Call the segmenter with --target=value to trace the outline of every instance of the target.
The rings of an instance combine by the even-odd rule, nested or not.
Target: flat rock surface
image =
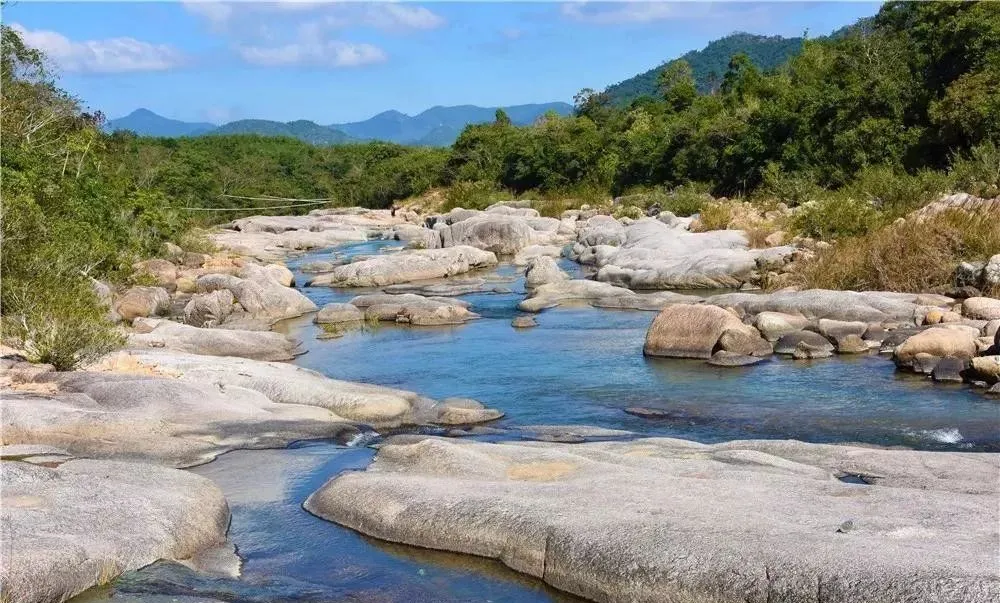
[[[272,361],[281,361],[290,360],[305,351],[301,349],[300,342],[279,333],[267,331],[252,331],[217,328],[201,328],[161,319],[135,319],[143,332],[131,333],[128,338],[129,347],[138,349],[149,348],[160,348],[174,351],[211,356],[234,356],[257,360]]]
[[[752,316],[764,312],[778,312],[805,317],[810,320],[827,319],[846,321],[880,322],[887,321],[906,322],[912,326],[916,312],[926,306],[949,305],[952,300],[943,296],[893,293],[887,292],[861,292],[812,289],[800,291],[781,291],[768,294],[746,293],[728,293],[706,298],[705,303],[722,307],[734,307]]]
[[[651,438],[625,442],[496,444],[436,439],[384,445],[367,471],[345,473],[327,483],[305,502],[308,511],[380,539],[495,558],[516,570],[541,578],[551,585],[595,601],[664,602],[818,601],[989,603],[1000,597],[996,563],[1000,455],[885,450],[784,441],[739,441],[710,446],[682,440]],[[837,477],[858,474],[871,484],[845,483]]]
[[[229,523],[229,510],[221,491],[209,480],[185,471],[143,464],[90,460],[70,460],[53,469],[22,462],[5,461],[1,464],[4,502],[0,511],[4,563],[0,572],[3,600],[24,603],[61,602],[95,585],[106,583],[124,572],[142,567],[160,559],[182,560],[224,542]]]
[[[468,246],[456,246],[445,249],[413,250],[377,256],[337,267],[331,272],[317,275],[309,284],[313,286],[366,287],[381,287],[396,284],[447,277],[466,273],[472,270],[497,265],[497,258],[493,253]]]

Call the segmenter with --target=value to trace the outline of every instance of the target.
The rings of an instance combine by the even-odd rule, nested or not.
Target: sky
[[[863,2],[317,2],[287,0],[280,2],[54,2],[15,0],[3,6],[3,22],[21,31],[28,43],[46,52],[56,67],[61,86],[80,98],[85,106],[115,119],[141,107],[174,119],[220,123],[248,117],[284,121],[306,119],[325,124],[362,120],[390,108],[412,115],[433,106],[467,104],[499,106],[538,102],[567,101],[582,88],[602,89],[735,31],[784,36],[823,35],[878,11],[879,3]]]

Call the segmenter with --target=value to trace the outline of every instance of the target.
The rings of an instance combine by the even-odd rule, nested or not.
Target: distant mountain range
[[[124,117],[108,121],[105,127],[108,131],[129,130],[141,135],[165,137],[238,134],[257,134],[267,136],[290,136],[315,145],[327,145],[374,140],[426,146],[449,146],[467,125],[493,121],[497,107],[481,107],[470,105],[450,107],[437,106],[413,116],[394,111],[386,111],[364,121],[324,126],[311,121],[299,120],[285,123],[276,121],[253,119],[235,121],[219,126],[206,123],[194,123],[168,119],[145,109],[139,109]],[[573,106],[562,102],[503,107],[515,125],[527,125],[551,110],[563,116],[571,114]]]
[[[780,36],[763,36],[746,33],[735,33],[711,42],[703,49],[688,52],[677,58],[685,60],[691,65],[694,78],[700,92],[708,92],[720,84],[732,56],[741,53],[746,54],[757,67],[763,70],[775,69],[800,52],[804,39],[800,37],[787,38]],[[658,96],[657,78],[666,65],[676,59],[671,59],[652,69],[606,88],[606,92],[614,104],[625,104],[641,96]]]

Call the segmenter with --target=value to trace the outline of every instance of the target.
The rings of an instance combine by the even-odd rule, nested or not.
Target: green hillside
[[[267,120],[247,119],[228,123],[210,132],[209,135],[254,134],[265,136],[284,136],[294,138],[312,144],[321,146],[339,144],[352,141],[352,137],[338,130],[317,124],[307,120],[299,120],[285,123]]]
[[[689,52],[677,58],[687,61],[691,66],[696,84],[700,92],[708,92],[719,85],[733,55],[741,53],[746,54],[757,67],[764,71],[776,68],[800,52],[803,41],[801,37],[787,38],[779,36],[763,36],[746,33],[736,33],[709,43],[704,49]],[[613,104],[625,104],[641,96],[657,96],[657,76],[668,62],[628,79],[608,87],[605,91]]]

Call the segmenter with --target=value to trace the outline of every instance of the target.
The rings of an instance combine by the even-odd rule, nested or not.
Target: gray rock
[[[569,280],[569,275],[562,270],[551,257],[545,256],[539,256],[528,260],[525,276],[525,283],[527,287],[536,287],[550,283]]]
[[[503,417],[504,413],[494,409],[487,408],[476,400],[460,398],[445,398],[435,408],[438,412],[433,422],[444,425],[462,425],[489,422]]]
[[[729,367],[737,367],[753,365],[764,361],[765,359],[759,356],[754,356],[736,353],[723,350],[714,353],[707,363],[714,366]]]
[[[990,355],[972,358],[971,365],[977,377],[989,383],[995,383],[1000,382],[1000,355]]]
[[[414,294],[391,295],[387,294],[373,294],[355,297],[350,303],[357,307],[365,309],[364,316],[384,321],[410,324],[416,326],[432,326],[461,324],[480,317],[468,309],[469,305],[467,302],[450,298],[426,297]]]
[[[810,348],[832,353],[835,348],[833,344],[820,334],[810,331],[797,331],[783,336],[775,343],[774,352],[778,354],[793,355],[800,344],[804,344]]]
[[[231,291],[227,289],[221,289],[209,293],[193,295],[184,308],[184,320],[186,324],[196,327],[210,327],[222,325],[232,312],[235,299]]]
[[[477,215],[455,223],[440,231],[441,239],[444,247],[469,246],[502,255],[513,255],[535,242],[535,232],[531,225],[522,217],[498,214],[491,212]]]
[[[552,282],[533,288],[526,299],[519,303],[518,309],[527,312],[535,312],[565,304],[587,304],[599,307],[630,309],[658,310],[672,303],[693,303],[699,301],[698,297],[670,292],[661,292],[654,294],[638,294],[628,289],[597,281],[578,279]]]
[[[834,340],[850,335],[854,335],[860,337],[864,335],[868,328],[868,323],[860,321],[842,321],[827,319],[820,319],[818,322],[818,331],[823,335],[829,339]]]
[[[70,460],[53,469],[21,462],[4,462],[2,476],[4,503],[0,512],[5,557],[0,576],[5,600],[23,603],[46,603],[68,599],[91,587],[108,582],[127,571],[138,569],[160,559],[182,560],[225,541],[230,515],[223,493],[209,480],[189,472],[143,464],[88,460]]]
[[[749,355],[771,354],[771,348],[752,327],[745,325],[733,314],[715,306],[701,305],[676,304],[667,307],[657,315],[647,332],[643,351],[645,355],[710,359],[718,349]]]
[[[866,353],[870,350],[868,345],[858,334],[850,333],[837,338],[835,344],[837,353],[842,354],[857,354]]]
[[[729,293],[706,298],[705,303],[725,307],[737,308],[747,315],[756,315],[768,311],[804,316],[811,321],[825,319],[871,323],[896,322],[913,324],[913,318],[919,307],[929,305],[950,305],[952,299],[941,296],[924,296],[916,294],[902,294],[886,292],[860,292],[811,289],[800,291],[780,291],[768,294],[744,293]]]
[[[911,336],[895,349],[893,358],[899,368],[913,368],[915,358],[919,353],[942,358],[951,356],[969,360],[977,354],[976,340],[978,336],[978,330],[970,327],[952,325],[948,326],[936,326]]]
[[[423,249],[433,249],[441,247],[441,236],[439,232],[413,224],[400,224],[395,227],[393,231],[394,238],[404,242],[408,248]]]
[[[804,341],[800,341],[796,346],[792,354],[793,358],[801,360],[829,358],[832,354],[831,350],[824,347],[812,345]]]
[[[129,347],[138,349],[157,348],[207,356],[230,356],[267,361],[281,361],[290,360],[304,352],[299,341],[275,332],[265,331],[250,331],[219,328],[200,328],[161,319],[136,319],[139,326],[136,333],[131,334],[128,339]]]
[[[323,306],[315,317],[314,322],[321,324],[336,324],[358,322],[364,320],[364,313],[357,306],[347,303],[330,303]]]
[[[955,275],[955,287],[981,287],[983,272],[987,262],[963,262],[956,268]]]
[[[937,382],[963,382],[963,373],[968,370],[970,363],[968,359],[949,357],[945,357],[940,359],[936,364],[931,372],[932,379]]]
[[[520,267],[528,264],[530,260],[539,257],[546,256],[557,260],[562,254],[562,247],[555,245],[531,245],[517,252],[512,262]]]
[[[784,335],[798,331],[810,325],[810,321],[802,316],[782,313],[778,312],[760,312],[754,320],[754,325],[765,339],[772,342],[778,340]]]
[[[316,305],[299,291],[284,285],[276,278],[275,273],[260,266],[255,266],[242,272],[247,278],[221,274],[207,274],[198,278],[197,285],[198,292],[205,293],[225,289],[232,293],[237,303],[249,314],[255,318],[272,323],[282,319],[295,317],[317,310]]]
[[[991,290],[995,292],[1000,289],[1000,254],[995,254],[987,262],[982,272],[981,281],[981,288],[985,290]]]
[[[316,276],[309,284],[315,286],[356,287],[382,287],[394,284],[448,277],[496,265],[498,261],[493,253],[468,246],[457,246],[445,249],[413,250],[394,254],[378,256],[337,267],[332,272]]]
[[[489,557],[565,591],[596,601],[763,601],[769,597],[790,601],[924,601],[977,603],[997,600],[1000,588],[994,569],[996,541],[998,455],[882,450],[781,441],[741,441],[710,446],[686,441],[658,438],[629,441],[570,444],[532,442],[496,444],[437,439],[383,446],[367,471],[342,473],[307,499],[305,508],[316,515],[383,540]],[[847,474],[879,476],[871,485],[842,484],[835,476]],[[846,518],[856,518],[849,533],[837,533]]]
[[[983,320],[991,320],[1000,319],[1000,299],[984,297],[972,297],[964,300],[962,304],[962,315],[967,318]]]

